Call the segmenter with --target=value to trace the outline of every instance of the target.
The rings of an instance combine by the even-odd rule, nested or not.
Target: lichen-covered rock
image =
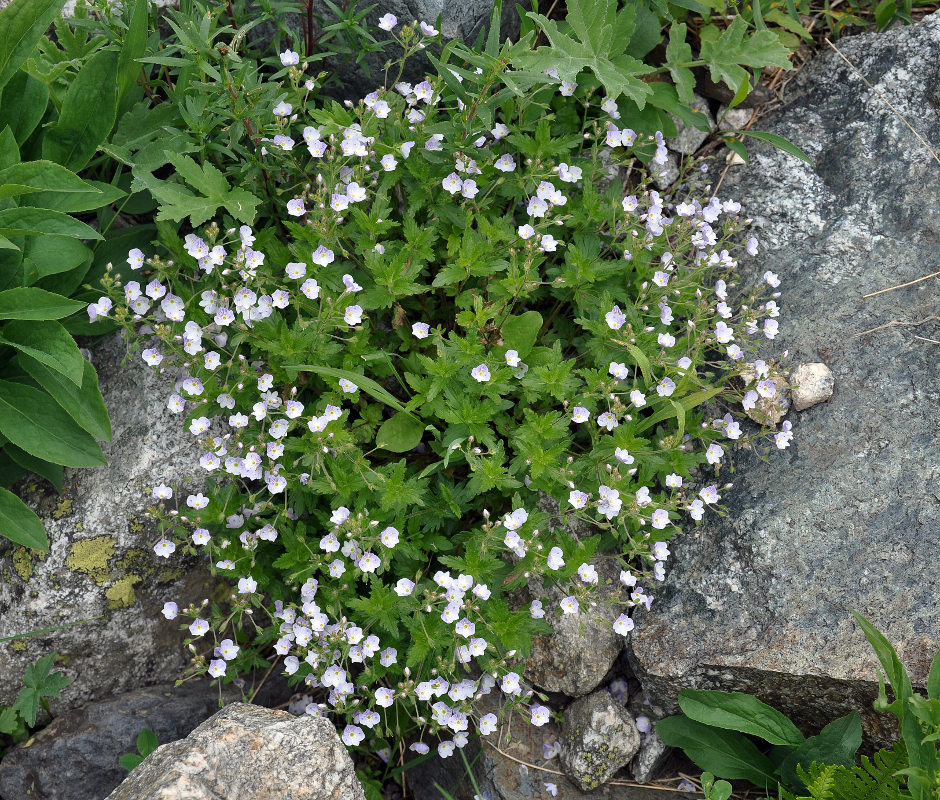
[[[623,707],[614,700],[605,688],[575,701],[566,709],[561,738],[561,762],[567,775],[582,789],[587,791],[597,788],[628,763],[640,747],[640,735],[633,720]]]
[[[890,716],[871,711],[877,691],[877,660],[846,608],[865,614],[894,644],[915,681],[924,681],[940,641],[940,581],[936,568],[940,529],[937,415],[940,393],[936,346],[914,338],[940,339],[936,281],[926,281],[867,298],[862,295],[918,279],[932,270],[926,255],[940,253],[940,169],[921,143],[834,52],[822,52],[788,84],[788,101],[762,119],[760,128],[798,143],[815,162],[809,165],[761,143],[749,144],[751,164],[730,169],[720,195],[740,201],[761,243],[759,256],[741,260],[741,286],[758,284],[767,269],[780,276],[780,333],[761,353],[765,358],[789,349],[791,363],[827,362],[840,389],[828,401],[793,419],[794,440],[787,451],[737,454],[733,490],[723,493],[728,515],[707,515],[703,526],[672,539],[673,566],[649,613],[640,614],[629,645],[633,670],[653,704],[666,714],[675,712],[677,692],[686,687],[749,691],[794,718],[808,733],[857,707],[870,742],[891,740]],[[845,54],[935,148],[940,147],[940,117],[934,112],[940,59],[940,15],[934,13],[916,25],[839,40]],[[922,323],[918,328],[885,325],[891,321]]]
[[[654,729],[642,735],[641,746],[630,762],[630,769],[636,782],[643,784],[647,783],[657,776],[658,771],[668,757],[671,750],[662,740]]]
[[[102,445],[109,466],[95,469],[66,469],[61,496],[40,479],[25,479],[18,488],[24,499],[43,519],[51,546],[48,554],[38,554],[0,539],[0,639],[50,628],[61,629],[0,644],[0,703],[12,703],[22,685],[23,672],[40,656],[53,651],[58,654],[57,667],[74,681],[51,706],[55,714],[113,694],[164,681],[179,672],[185,662],[177,623],[166,620],[160,613],[164,603],[172,599],[181,605],[208,597],[208,572],[193,562],[175,557],[170,562],[154,555],[155,528],[146,511],[154,502],[148,489],[162,481],[202,480],[198,463],[200,450],[180,419],[165,408],[173,382],[157,373],[134,354],[122,368],[125,346],[117,334],[93,348],[93,360],[112,423],[113,441]]]
[[[247,704],[236,703],[228,706],[203,723],[184,739],[161,746],[147,757],[106,800],[281,800],[365,800],[351,759],[330,721],[325,718],[294,715]]]
[[[829,367],[822,363],[801,364],[795,369],[790,377],[793,406],[797,411],[802,411],[815,405],[830,399],[834,389],[834,377]]]

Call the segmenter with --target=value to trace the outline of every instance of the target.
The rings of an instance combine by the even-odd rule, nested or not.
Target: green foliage
[[[52,670],[56,657],[56,653],[50,653],[28,667],[23,678],[24,687],[19,692],[13,705],[8,707],[0,705],[0,745],[3,745],[3,737],[9,737],[9,741],[16,743],[26,739],[31,729],[35,727],[40,707],[49,713],[49,699],[59,697],[62,689],[73,682],[62,673]]]
[[[136,740],[137,753],[125,753],[119,759],[119,763],[121,767],[128,771],[132,771],[151,753],[156,750],[159,745],[158,739],[155,733],[148,728],[144,728],[139,733]]]
[[[884,677],[879,675],[879,695],[873,707],[879,711],[888,711],[898,719],[902,738],[889,750],[879,750],[872,759],[862,755],[860,767],[854,761],[863,737],[858,711],[829,723],[818,735],[805,739],[785,716],[751,696],[740,693],[683,690],[678,697],[683,714],[658,721],[656,730],[667,744],[680,747],[698,766],[722,777],[746,779],[769,792],[778,791],[783,800],[867,800],[871,798],[926,800],[936,797],[940,760],[936,742],[940,741],[940,651],[933,661],[927,683],[928,696],[913,691],[910,679],[891,644],[865,617],[852,612],[873,648],[895,697],[889,704]],[[771,753],[773,762],[742,733],[757,737],[776,747]]]

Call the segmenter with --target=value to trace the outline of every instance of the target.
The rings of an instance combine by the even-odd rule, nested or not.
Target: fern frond
[[[840,765],[822,765],[814,762],[807,772],[798,766],[798,774],[807,786],[811,800],[906,800],[909,796],[894,773],[910,765],[902,746],[892,750],[878,750],[872,759],[862,755],[861,765],[850,768]]]

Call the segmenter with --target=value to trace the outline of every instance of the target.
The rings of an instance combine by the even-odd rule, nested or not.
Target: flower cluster
[[[538,87],[508,104],[493,101],[499,83],[510,80],[504,63],[467,53],[466,62],[414,85],[400,81],[345,106],[308,104],[301,58],[288,50],[279,56],[290,82],[265,122],[259,153],[276,193],[277,218],[223,230],[214,224],[179,238],[164,228],[160,255],[131,250],[126,269],[104,281],[110,293],[88,308],[91,320],[111,315],[144,344],[142,360],[174,379],[167,406],[199,443],[208,488],[184,497],[163,483],[152,491],[164,526],[155,554],[198,553],[235,586],[228,611],[165,604],[164,615],[187,617],[195,670],[229,681],[242,669],[273,660],[311,695],[305,711],[340,718],[343,741],[381,752],[405,735],[419,754],[433,738],[442,757],[496,728],[495,714],[477,715],[473,700],[495,690],[539,727],[552,713],[523,675],[530,638],[561,614],[592,613],[604,590],[621,612],[612,627],[622,635],[633,629],[629,608],[652,603],[650,585],[664,580],[671,535],[720,501],[717,470],[732,447],[749,442],[735,409],[773,391],[773,367],[749,360],[753,339],[777,335],[777,300],[733,291],[741,206],[688,190],[665,196],[639,181],[626,193],[602,183],[611,165],[660,158],[663,137],[614,126],[616,105],[589,103],[576,127],[565,113],[576,85]],[[509,591],[537,575],[565,586],[565,597],[554,609],[537,600],[518,610]],[[603,535],[620,544],[621,580],[605,586],[591,558]],[[598,534],[574,540],[540,502],[551,497],[563,520],[588,522]],[[400,34],[407,52],[439,34],[423,22]],[[732,409],[709,424],[703,413],[720,401]],[[388,13],[379,26],[393,32],[398,21]],[[786,426],[775,441],[784,448],[792,434]],[[747,368],[757,377],[741,386]]]

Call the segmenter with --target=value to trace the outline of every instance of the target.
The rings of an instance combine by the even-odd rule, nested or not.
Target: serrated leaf
[[[19,726],[19,714],[11,707],[0,707],[0,734],[13,735]]]
[[[762,68],[766,66],[776,66],[789,70],[792,66],[789,61],[789,51],[780,42],[775,34],[767,30],[757,31],[747,36],[747,23],[739,14],[727,29],[718,36],[713,26],[709,35],[703,34],[701,40],[700,57],[708,68],[714,83],[723,82],[734,91],[738,91],[744,81],[748,80],[747,72],[742,67]]]
[[[568,5],[568,21],[577,39],[564,33],[555,21],[533,11],[527,14],[542,30],[551,45],[520,53],[513,61],[515,67],[540,73],[553,67],[562,80],[575,81],[581,71],[590,69],[604,86],[608,96],[615,100],[622,95],[629,97],[642,109],[650,92],[649,86],[637,77],[654,72],[654,68],[625,53],[630,39],[625,37],[628,31],[632,36],[633,26],[628,17],[618,19],[616,14],[617,0],[573,0]],[[619,35],[619,41],[614,35],[615,29]]]
[[[695,85],[695,78],[693,72],[687,65],[693,61],[692,50],[690,45],[686,43],[686,37],[687,27],[685,23],[672,23],[669,34],[669,42],[666,49],[666,65],[674,82],[679,99],[683,102],[691,106],[694,100],[693,93]]]

